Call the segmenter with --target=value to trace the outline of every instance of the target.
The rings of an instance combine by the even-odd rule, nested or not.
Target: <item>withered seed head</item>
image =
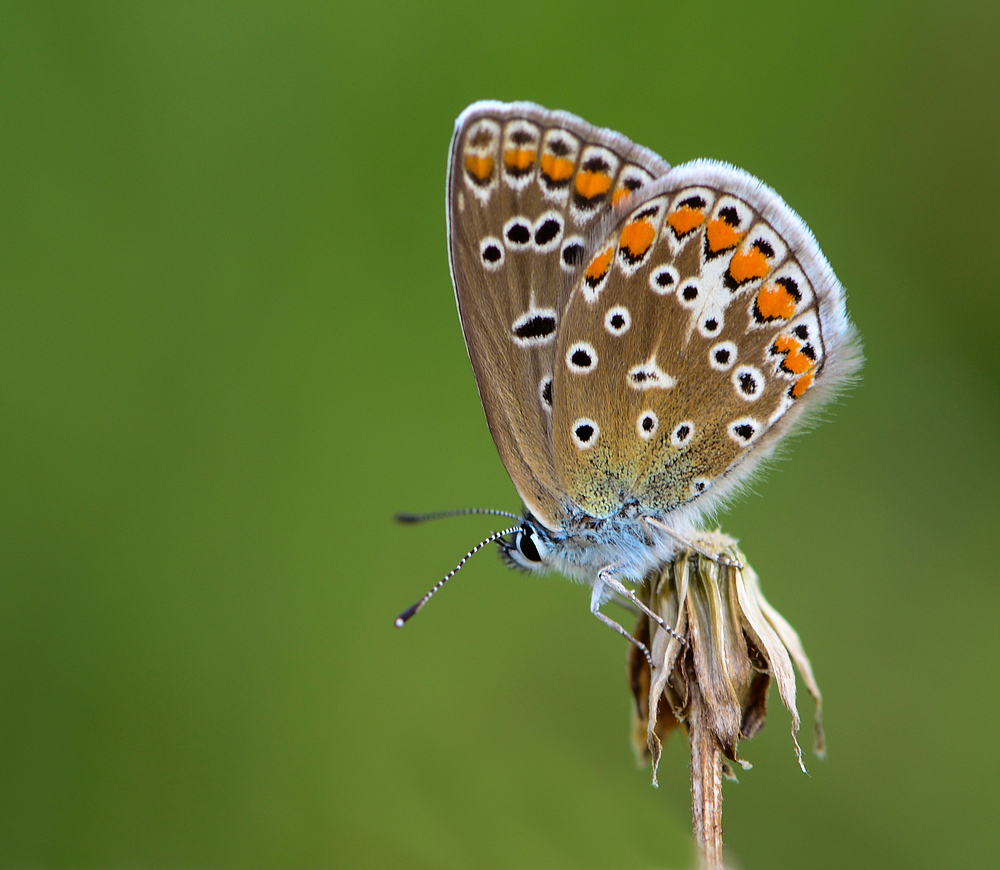
[[[738,741],[751,738],[764,726],[768,691],[772,677],[776,682],[781,699],[792,715],[791,732],[799,764],[805,770],[796,736],[800,723],[797,707],[793,660],[816,706],[815,752],[822,756],[824,745],[821,721],[821,695],[797,633],[763,598],[756,575],[732,539],[719,533],[706,533],[695,542],[708,553],[727,556],[742,567],[721,565],[688,549],[647,578],[644,587],[645,603],[684,638],[683,644],[656,625],[651,640],[649,619],[641,614],[634,636],[650,648],[653,665],[652,674],[644,656],[631,649],[629,663],[630,683],[635,702],[634,744],[641,760],[652,760],[654,784],[663,740],[675,726],[688,727],[693,684],[697,686],[708,726],[728,759],[748,769],[750,765],[738,758]]]

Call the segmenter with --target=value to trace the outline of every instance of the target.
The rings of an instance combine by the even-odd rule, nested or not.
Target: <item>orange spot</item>
[[[790,351],[798,351],[801,346],[800,342],[790,335],[784,334],[778,337],[773,344],[774,350],[778,353],[786,353]]]
[[[469,155],[466,159],[465,165],[467,170],[477,179],[481,182],[485,181],[490,178],[493,171],[494,162],[492,157],[488,156]]]
[[[765,254],[755,245],[746,253],[738,252],[734,254],[730,264],[729,271],[733,279],[739,284],[755,279],[765,277],[770,270]]]
[[[614,252],[613,248],[609,247],[592,260],[584,276],[590,283],[595,284],[601,280],[607,272]]]
[[[612,197],[612,205],[617,207],[627,201],[631,195],[632,191],[623,186],[616,189]]]
[[[536,157],[536,153],[534,149],[524,149],[510,148],[505,151],[504,158],[504,163],[509,169],[522,172],[530,168],[534,163]]]
[[[620,240],[620,246],[628,252],[633,258],[641,258],[650,248],[655,237],[655,227],[647,220],[640,220],[629,224],[624,228]]]
[[[548,178],[554,182],[559,182],[564,181],[572,176],[574,169],[574,163],[568,159],[563,157],[557,157],[552,154],[544,154],[541,160],[541,167],[542,171]]]
[[[794,374],[803,374],[815,365],[815,361],[808,355],[802,352],[802,344],[790,335],[780,335],[774,342],[772,347],[774,351],[785,355],[780,367],[785,371]],[[803,391],[808,387],[802,387]]]
[[[742,239],[744,234],[737,232],[726,220],[716,219],[708,223],[706,232],[710,251],[714,253],[734,247]]]
[[[577,175],[575,186],[576,192],[581,196],[587,199],[606,194],[611,188],[612,180],[610,176],[602,172],[595,172],[584,170]]]
[[[781,365],[784,370],[794,374],[801,374],[807,371],[814,365],[814,361],[810,357],[803,353],[799,349],[795,349],[787,354]]]
[[[808,389],[812,386],[814,378],[813,374],[809,373],[798,379],[792,388],[791,394],[793,398],[798,398]]]
[[[795,300],[791,293],[784,287],[780,285],[764,286],[758,294],[756,302],[757,310],[764,319],[790,319],[794,313]]]
[[[680,207],[669,215],[668,219],[668,223],[678,236],[685,235],[702,224],[705,218],[703,210],[695,209],[685,205]]]

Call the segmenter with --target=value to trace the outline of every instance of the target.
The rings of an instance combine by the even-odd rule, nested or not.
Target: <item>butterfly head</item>
[[[545,528],[529,514],[511,538],[498,541],[500,556],[508,566],[525,571],[544,571],[550,568],[549,563],[553,554],[553,540]]]

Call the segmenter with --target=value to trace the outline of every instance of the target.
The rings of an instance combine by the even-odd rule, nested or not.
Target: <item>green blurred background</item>
[[[413,529],[392,525],[392,512],[467,506],[520,507],[485,426],[454,309],[445,250],[444,175],[453,118],[476,98],[530,99],[620,130],[677,163],[703,155],[729,160],[767,180],[808,220],[846,286],[868,359],[862,383],[722,520],[750,556],[769,598],[801,633],[827,699],[828,758],[799,773],[776,696],[765,734],[742,748],[755,767],[726,788],[726,838],[734,862],[747,868],[989,867],[997,860],[998,575],[1000,8],[995,2],[783,4],[506,5],[282,2],[278,3],[3,3],[0,19],[0,865],[19,868],[684,867],[691,861],[685,745],[672,741],[655,791],[632,757],[624,643],[589,616],[587,591],[558,579],[508,573],[493,554],[482,555],[402,633],[391,621],[495,524],[479,517]]]

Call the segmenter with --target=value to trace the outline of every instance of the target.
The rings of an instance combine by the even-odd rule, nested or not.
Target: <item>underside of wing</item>
[[[592,126],[565,112],[551,112],[530,103],[481,102],[469,107],[458,119],[450,153],[447,196],[450,262],[462,327],[488,423],[502,459],[527,507],[550,529],[561,528],[568,499],[553,462],[552,427],[554,360],[563,313],[571,291],[593,251],[595,233],[644,189],[670,169],[660,157],[615,133]]]
[[[560,330],[554,370],[553,453],[559,483],[583,513],[609,517],[634,502],[644,511],[664,515],[696,500],[706,510],[737,487],[805,410],[816,407],[855,372],[860,358],[854,331],[845,314],[843,290],[807,227],[775,192],[739,169],[711,161],[699,161],[675,168],[637,196],[604,241],[596,245],[570,296]]]

